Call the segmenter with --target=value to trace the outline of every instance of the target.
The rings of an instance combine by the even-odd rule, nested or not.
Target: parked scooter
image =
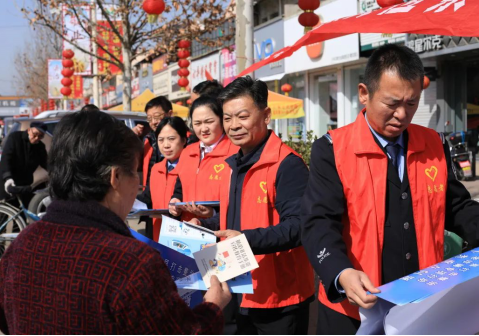
[[[473,178],[472,169],[471,170],[470,152],[468,149],[465,132],[457,132],[449,135],[450,150],[453,167],[455,171],[456,176],[458,180],[468,180]]]

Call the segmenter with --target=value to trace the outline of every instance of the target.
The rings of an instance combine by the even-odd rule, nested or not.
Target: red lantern
[[[87,105],[90,103],[90,97],[85,97],[84,100],[84,104]]]
[[[178,75],[181,77],[185,77],[189,76],[190,73],[188,69],[184,68],[180,68],[178,71]]]
[[[190,62],[186,59],[180,59],[178,62],[179,67],[182,68],[187,68],[190,64]]]
[[[304,11],[313,11],[320,7],[320,0],[299,0],[298,2],[298,6]]]
[[[315,25],[319,23],[319,16],[312,12],[304,12],[299,16],[298,20],[301,25],[305,27],[305,32],[306,32],[312,29]]]
[[[61,80],[61,84],[66,87],[67,87],[71,86],[73,82],[71,78],[65,77]]]
[[[192,105],[192,99],[191,98],[187,100],[187,104],[190,105]]]
[[[62,63],[63,67],[67,68],[71,68],[75,65],[74,64],[73,60],[69,59],[66,59],[62,60]]]
[[[73,76],[74,72],[73,69],[68,68],[64,68],[61,72],[61,74],[65,77],[69,77]]]
[[[377,3],[380,7],[385,8],[383,7],[388,7],[393,5],[400,4],[406,2],[403,0],[377,0]]]
[[[49,110],[55,110],[55,101],[53,100],[49,100]]]
[[[62,89],[60,91],[62,95],[67,96],[71,95],[72,91],[70,87],[62,87]]]
[[[74,56],[74,52],[72,50],[68,49],[67,49],[62,52],[63,58],[68,59],[72,59]]]
[[[190,56],[190,52],[188,50],[182,49],[183,50],[179,50],[177,54],[178,58],[183,59],[188,58]]]
[[[158,17],[165,9],[165,2],[162,0],[144,0],[143,5],[143,9],[148,15],[148,21],[149,23],[153,23],[157,21]]]
[[[178,43],[178,48],[181,48],[188,49],[191,45],[190,41],[186,40],[180,40]]]
[[[306,33],[319,23],[319,16],[313,12],[320,6],[320,0],[298,0],[298,5],[304,12],[298,18],[299,23],[304,27],[304,33]]]
[[[284,94],[287,96],[289,96],[289,92],[293,91],[292,90],[292,86],[290,84],[286,83],[282,85],[281,88],[282,91],[286,93]]]
[[[424,76],[424,80],[423,87],[424,90],[428,88],[430,84],[430,79],[426,76]]]
[[[181,77],[178,81],[178,85],[183,89],[187,87],[189,83],[188,79],[184,77]]]
[[[74,102],[72,101],[70,101],[70,110],[74,110]]]
[[[175,105],[178,105],[183,106],[183,102],[179,101],[175,103],[177,104]]]

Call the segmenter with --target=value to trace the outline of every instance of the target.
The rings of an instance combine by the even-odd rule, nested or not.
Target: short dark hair
[[[251,97],[258,108],[263,109],[267,107],[268,101],[268,89],[267,84],[260,80],[254,80],[249,76],[245,77],[241,77],[236,79],[225,87],[218,97],[219,102],[222,105],[228,101],[234,99],[245,96]]]
[[[222,107],[218,102],[216,98],[206,95],[200,97],[194,101],[189,111],[189,117],[192,121],[192,117],[194,112],[197,108],[202,106],[206,106],[211,109],[214,113],[215,115],[219,117],[222,122],[223,118],[223,111]]]
[[[96,105],[92,104],[88,104],[84,106],[83,106],[81,110],[79,111],[83,112],[100,111],[100,110]]]
[[[395,72],[403,79],[411,82],[420,79],[422,89],[424,81],[424,67],[418,55],[408,47],[391,44],[387,44],[376,50],[370,57],[367,64],[363,83],[365,84],[371,97],[378,90],[380,79],[383,73],[390,70]]]
[[[39,130],[40,132],[45,133],[47,132],[47,126],[42,122],[35,121],[30,123],[30,128],[35,128]]]
[[[155,132],[155,135],[157,139],[159,135],[160,134],[162,129],[167,125],[168,125],[174,129],[179,135],[182,139],[187,140],[188,138],[187,134],[188,130],[188,128],[185,122],[181,117],[176,116],[172,117],[167,117],[162,120],[159,124]]]
[[[150,109],[156,107],[161,107],[164,112],[167,113],[173,110],[173,108],[172,104],[167,98],[163,96],[159,96],[152,99],[146,104],[145,108],[145,112],[146,112]]]
[[[142,153],[142,144],[138,137],[121,121],[106,113],[98,111],[80,111],[63,117],[58,124],[55,129],[48,165],[50,180],[50,193],[54,199],[84,201],[91,200],[102,201],[111,187],[110,180],[112,167],[116,166],[123,172],[127,174],[137,174],[134,170],[134,163],[139,161]]]
[[[223,86],[216,80],[208,80],[202,82],[198,84],[193,88],[193,92],[201,96],[206,95],[213,96],[211,97],[217,98],[220,93],[223,89]]]

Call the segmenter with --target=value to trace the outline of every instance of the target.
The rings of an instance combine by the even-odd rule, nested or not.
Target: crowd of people
[[[249,77],[238,78],[224,88],[216,81],[207,81],[194,88],[189,116],[190,128],[182,118],[172,116],[172,104],[164,97],[153,98],[145,107],[150,131],[140,125],[131,130],[120,121],[96,109],[74,113],[63,118],[57,127],[49,156],[50,192],[54,200],[41,221],[28,226],[10,246],[0,262],[0,329],[5,333],[124,334],[128,333],[223,334],[224,310],[235,311],[236,334],[308,334],[310,305],[318,294],[317,334],[355,334],[360,324],[358,307],[370,308],[376,303],[379,286],[442,261],[444,256],[444,229],[454,232],[467,241],[467,249],[479,246],[479,203],[473,201],[464,186],[456,180],[445,138],[433,130],[411,124],[423,89],[424,68],[418,56],[406,47],[387,45],[375,51],[368,61],[363,82],[358,87],[360,101],[365,107],[352,124],[329,132],[313,144],[310,167],[268,127],[271,120],[267,84]],[[254,294],[231,295],[228,286],[214,278],[202,304],[191,309],[182,301],[159,253],[132,237],[125,221],[136,197],[154,209],[168,209],[171,216],[214,230],[219,240],[245,234],[259,265],[252,273]],[[161,228],[161,218],[146,218],[146,235],[158,242]],[[194,203],[201,201],[220,201],[220,208],[212,208]],[[27,139],[38,139],[40,130],[32,125]],[[139,196],[139,169],[143,172],[143,189]],[[319,275],[320,285],[315,289],[314,272]],[[2,171],[6,184],[11,176]]]

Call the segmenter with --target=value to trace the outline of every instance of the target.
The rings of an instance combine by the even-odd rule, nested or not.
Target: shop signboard
[[[166,72],[162,72],[157,74],[153,76],[153,92],[155,96],[167,96],[169,95],[171,86],[169,80],[169,74],[166,70]]]
[[[135,98],[135,97],[139,96],[140,92],[140,82],[138,77],[132,80],[132,93],[131,98]]]
[[[152,63],[152,69],[153,75],[155,75],[164,71],[168,69],[167,60],[167,54],[163,55],[154,59]]]
[[[284,24],[282,19],[266,26],[258,28],[254,32],[254,54],[255,62],[262,60],[284,47]],[[280,61],[269,64],[255,71],[255,77],[261,79],[262,77],[266,77],[278,74],[284,73],[284,60],[280,60]]]
[[[63,96],[60,91],[62,87],[61,80],[63,77],[61,73],[63,68],[61,59],[49,59],[48,62],[48,99],[62,99]]]
[[[359,41],[358,34],[351,34],[345,36],[310,45],[304,48],[299,49],[289,57],[285,58],[285,73],[292,73],[304,71],[357,60],[359,59]],[[358,14],[357,5],[357,0],[342,0],[332,2],[320,7],[314,12],[320,16],[320,22],[319,24]],[[293,45],[304,36],[304,27],[298,23],[298,16],[294,16],[284,22],[284,45]]]
[[[220,80],[220,53],[217,52],[211,55],[198,59],[191,61],[189,81],[190,79],[190,85],[192,88],[198,84],[208,79],[207,72],[213,79]]]
[[[404,43],[406,39],[406,34],[392,34],[370,33],[361,33],[360,36],[361,51],[365,51],[377,48],[383,45],[388,44],[393,44]],[[359,14],[364,14],[380,8],[376,0],[360,0],[359,5]]]
[[[221,73],[220,78],[223,86],[225,86],[232,82],[236,77],[237,73],[236,60],[236,54],[235,45],[231,46],[232,47],[222,49],[220,53],[220,63]]]
[[[148,63],[142,63],[139,75],[140,81],[140,93],[141,93],[148,89],[153,92],[153,86],[152,69],[152,65]]]
[[[65,40],[63,42],[63,50],[70,49],[74,51],[74,59],[73,57],[75,75],[91,75],[92,72],[91,67],[91,56],[74,46],[76,45],[80,47],[85,50],[90,50],[91,44],[90,38],[87,32],[81,27],[86,25],[90,20],[90,6],[75,6],[75,9],[78,15],[75,15],[74,11],[63,4],[62,9],[62,16]],[[75,45],[74,45],[67,41],[72,41]]]

